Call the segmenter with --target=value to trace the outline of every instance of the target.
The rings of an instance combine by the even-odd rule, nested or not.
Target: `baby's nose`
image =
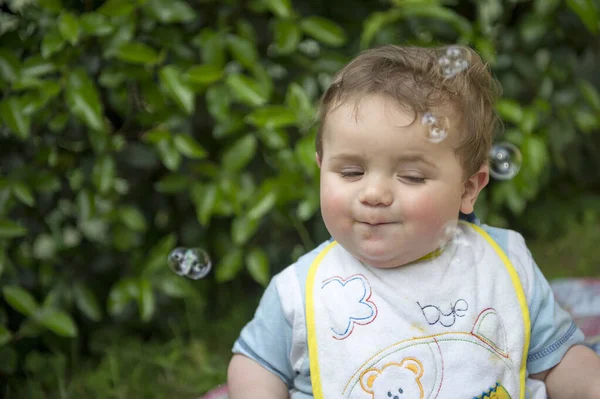
[[[393,200],[393,195],[389,185],[382,182],[375,182],[368,184],[364,187],[359,196],[359,199],[363,204],[371,206],[388,206],[392,204]]]

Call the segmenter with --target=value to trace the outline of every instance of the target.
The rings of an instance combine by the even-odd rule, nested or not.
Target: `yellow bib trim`
[[[520,379],[521,383],[520,396],[521,399],[525,399],[526,393],[526,382],[527,372],[526,368],[527,362],[527,358],[530,342],[530,338],[531,322],[526,298],[519,276],[512,263],[496,242],[491,238],[487,232],[480,227],[474,224],[467,223],[487,241],[493,248],[502,261],[505,266],[513,284],[521,310],[523,318],[525,338],[524,339],[522,358],[520,370]]]
[[[316,329],[316,323],[314,309],[314,291],[315,277],[318,267],[322,260],[333,247],[337,245],[337,241],[333,241],[323,249],[315,259],[311,265],[307,276],[306,287],[307,342],[309,350],[310,368],[313,396],[316,399],[324,399],[323,395],[321,379],[318,359],[318,355]]]

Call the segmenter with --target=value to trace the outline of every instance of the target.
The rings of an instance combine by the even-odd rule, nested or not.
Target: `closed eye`
[[[426,179],[422,177],[410,176],[401,176],[401,179],[406,181],[410,183],[411,184],[421,184],[425,183]]]
[[[363,175],[363,172],[359,171],[341,171],[340,174],[343,178],[346,178],[351,177],[349,178],[355,177],[359,177]]]

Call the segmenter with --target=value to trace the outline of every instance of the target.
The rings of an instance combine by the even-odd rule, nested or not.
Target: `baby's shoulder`
[[[284,269],[273,278],[284,310],[290,311],[304,304],[306,282],[309,270],[317,256],[331,243],[331,239],[322,243],[312,250],[298,258],[298,260]]]
[[[522,234],[514,230],[490,226],[483,224],[480,226],[492,239],[505,254],[515,269],[518,274],[526,293],[530,292],[535,276],[535,263],[526,243],[525,239]]]

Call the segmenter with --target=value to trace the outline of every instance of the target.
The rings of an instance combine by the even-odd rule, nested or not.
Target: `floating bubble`
[[[424,114],[421,120],[421,123],[424,125],[428,126],[433,125],[437,122],[437,118],[431,113],[428,112]]]
[[[519,149],[514,144],[507,142],[493,144],[490,154],[490,175],[497,180],[507,180],[511,179],[518,174],[522,164],[522,155]]]
[[[448,134],[446,129],[441,128],[437,127],[433,127],[429,129],[429,133],[427,137],[428,140],[433,143],[438,143],[442,141],[446,138]]]
[[[434,143],[438,143],[442,141],[446,138],[448,134],[447,125],[447,118],[442,118],[439,121],[438,118],[430,112],[426,112],[421,119],[422,124],[427,127],[426,137],[430,142]]]
[[[210,272],[212,265],[211,260],[207,252],[200,248],[188,248],[180,247],[173,250],[168,256],[168,264],[171,270],[177,274],[191,279],[196,280],[203,278]]]
[[[449,250],[453,251],[452,262],[460,262],[469,263],[474,262],[475,257],[473,248],[467,236],[461,227],[461,225],[455,222],[451,222],[444,227],[440,235],[439,245],[438,248],[443,251]]]
[[[442,69],[443,76],[447,78],[451,78],[455,76],[459,73],[467,69],[469,65],[469,54],[463,49],[457,46],[452,46],[447,48],[446,54],[439,58],[438,63]]]

